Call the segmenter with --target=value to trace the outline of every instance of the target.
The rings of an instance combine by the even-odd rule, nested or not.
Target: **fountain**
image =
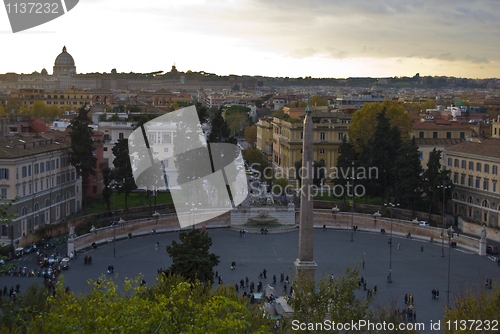
[[[267,211],[259,211],[259,213],[257,216],[248,218],[248,222],[257,225],[267,225],[275,223],[278,219],[275,217],[271,217]]]

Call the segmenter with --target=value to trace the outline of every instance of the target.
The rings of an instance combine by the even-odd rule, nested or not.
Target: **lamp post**
[[[450,285],[450,275],[451,257],[451,240],[454,231],[452,226],[450,226],[449,230],[448,228],[449,247],[448,266],[448,277],[447,294],[447,310],[449,310],[449,303]],[[443,238],[444,240],[444,235]]]
[[[391,217],[390,226],[391,226],[390,231],[390,237],[389,241],[390,255],[389,270],[389,274],[387,279],[388,283],[392,283],[392,260],[393,234],[393,210],[395,206],[399,206],[399,203],[393,203],[391,202],[386,205],[390,206],[391,213]]]
[[[352,177],[348,177],[345,179],[350,180],[352,180],[352,198],[351,223],[351,240],[349,241],[353,242],[354,241],[353,238],[354,227],[353,223],[354,219],[354,204],[355,186],[354,182],[356,179],[357,178],[353,175]]]
[[[156,210],[155,212],[152,216],[156,219],[156,227],[155,232],[156,234],[158,221],[160,215]]]
[[[441,257],[444,257],[444,251],[445,227],[446,223],[445,216],[445,197],[446,189],[450,189],[451,187],[452,186],[448,184],[449,180],[447,179],[443,179],[441,185],[436,186],[439,188],[442,188],[443,192],[443,196],[442,223],[442,253]]]

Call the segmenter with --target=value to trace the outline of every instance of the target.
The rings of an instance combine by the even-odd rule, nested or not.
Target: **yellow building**
[[[495,227],[499,227],[500,193],[500,189],[498,183],[498,170],[500,166],[500,140],[489,139],[481,140],[468,141],[455,145],[447,147],[444,152],[445,167],[451,171],[451,179],[455,186],[454,191],[452,196],[453,210],[454,215],[460,215],[469,219],[488,226]]]
[[[290,182],[296,185],[295,163],[302,159],[303,134],[303,118],[304,114],[300,114],[301,120],[285,118],[260,119],[257,128],[257,147],[264,152],[268,152],[270,148],[269,141],[269,135],[270,125],[272,128],[272,165],[275,170],[282,172],[284,177],[288,178]],[[352,116],[339,113],[331,112],[313,111],[311,115],[313,119],[313,161],[324,161],[327,173],[326,178],[333,172],[337,162],[338,153],[338,149],[342,142],[344,136],[347,136],[347,131]]]
[[[21,89],[17,92],[12,92],[9,96],[10,99],[15,99],[21,101],[22,105],[31,108],[36,101],[40,101],[49,106],[55,105],[61,108],[68,107],[74,107],[78,108],[86,104],[92,104],[92,96],[91,92],[77,89],[73,88],[62,91],[47,92],[42,89]]]
[[[266,116],[258,120],[256,124],[257,130],[257,134],[256,147],[262,151],[267,158],[270,164],[272,163],[272,157],[273,135],[273,128],[272,124],[273,118],[272,116]]]

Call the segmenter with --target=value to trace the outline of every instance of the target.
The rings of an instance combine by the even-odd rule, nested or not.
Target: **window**
[[[96,175],[93,175],[93,181],[97,181],[97,179]]]
[[[468,178],[468,187],[472,187],[473,185],[473,178],[474,177],[470,176]]]
[[[56,178],[56,185],[59,186],[61,182],[61,177],[58,175]]]
[[[419,138],[424,138],[424,133],[425,132],[421,131],[419,133]]]
[[[24,166],[22,168],[22,176],[24,179],[27,175],[27,168],[28,167]]]
[[[5,168],[0,168],[0,180],[5,180],[3,179],[8,180],[9,178],[9,169]]]
[[[34,183],[35,187],[35,191],[34,189],[35,193],[38,192],[38,183],[36,182]]]
[[[483,190],[487,190],[485,191],[489,190],[489,181],[488,179],[484,179],[483,182]]]
[[[465,174],[462,174],[461,177],[460,183],[461,185],[465,185]]]
[[[50,171],[50,161],[47,161],[46,164],[46,170],[47,172]]]
[[[65,167],[66,165],[66,157],[62,157],[61,160],[61,168]]]
[[[492,167],[492,173],[493,175],[497,175],[497,167],[498,166],[494,165]]]
[[[171,143],[171,134],[169,133],[163,133],[162,136],[162,143]]]
[[[54,170],[55,168],[55,161],[53,160],[51,160],[51,169]]]
[[[474,170],[473,165],[474,167],[473,162],[470,161],[469,164],[469,170],[473,171]]]
[[[164,148],[164,153],[168,153],[169,152],[169,148]]]
[[[97,193],[97,186],[93,186],[93,193]]]
[[[496,192],[497,181],[495,180],[493,180],[492,183],[492,191],[495,192]]]
[[[466,169],[466,162],[467,161],[463,160],[461,162],[461,167],[462,169]]]
[[[465,137],[465,132],[460,132],[460,139],[464,139]]]
[[[300,135],[300,139],[303,140],[303,132],[301,132]]]
[[[26,196],[26,187],[27,186],[23,185],[23,196]]]
[[[7,200],[7,188],[1,188],[1,194],[5,200],[6,198]]]
[[[119,133],[119,139],[124,139],[124,133]]]
[[[48,190],[49,186],[49,178],[47,178],[46,181],[46,187]]]
[[[34,165],[34,174],[37,175],[39,174],[39,165],[40,164],[36,163]]]
[[[447,161],[447,165],[451,167],[452,165],[452,158],[448,158]]]
[[[32,170],[32,169],[31,165],[28,165],[28,176],[31,176]]]
[[[29,187],[29,193],[31,196],[32,192],[32,185],[30,182]]]
[[[20,168],[16,167],[16,179],[19,179],[19,169]]]
[[[104,147],[103,150],[105,152],[109,151],[108,150],[108,147]]]
[[[320,134],[320,140],[325,140],[325,134],[326,133],[322,132]]]
[[[476,171],[481,172],[481,163],[476,163]]]
[[[478,177],[477,176],[476,181],[475,187],[478,189],[480,189],[480,180],[482,180]]]
[[[45,169],[44,171],[45,164],[44,163],[40,163],[40,173],[44,173]]]
[[[55,186],[54,181],[54,177],[51,178],[51,184],[53,188]]]
[[[446,137],[447,139],[451,139],[451,132],[446,132]]]
[[[454,161],[454,167],[458,168],[459,166],[459,161],[460,160],[456,159]]]
[[[484,173],[489,173],[489,164],[484,164]]]
[[[40,183],[40,189],[42,192],[43,188],[43,180],[41,180]]]
[[[93,148],[92,154],[95,155],[96,155],[96,148]]]
[[[339,133],[338,135],[338,139],[341,140],[343,140],[343,133]]]
[[[59,166],[59,159],[56,159],[56,167],[58,170]]]
[[[62,184],[65,184],[66,180],[66,175],[64,174],[62,174]]]
[[[19,196],[20,190],[19,186],[16,186],[16,196]]]
[[[438,132],[433,132],[433,138],[438,138]]]
[[[320,154],[325,154],[325,150],[324,149],[320,149]]]

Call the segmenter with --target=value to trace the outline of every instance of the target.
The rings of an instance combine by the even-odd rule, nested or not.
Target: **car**
[[[498,247],[493,245],[488,245],[487,244],[486,249],[487,254],[498,254]]]
[[[33,252],[36,251],[36,246],[32,244],[30,244],[25,247],[23,252],[25,253],[23,254],[28,254]]]
[[[429,226],[428,222],[424,221],[419,221],[419,226]]]
[[[253,175],[253,172],[249,170],[246,170],[245,174],[246,172],[246,175]]]
[[[62,270],[66,270],[69,269],[69,263],[70,259],[68,258],[63,258],[61,262],[60,261],[60,266]]]
[[[18,258],[22,257],[22,256],[24,253],[24,248],[20,247],[18,248],[16,248],[14,254],[15,257]]]

